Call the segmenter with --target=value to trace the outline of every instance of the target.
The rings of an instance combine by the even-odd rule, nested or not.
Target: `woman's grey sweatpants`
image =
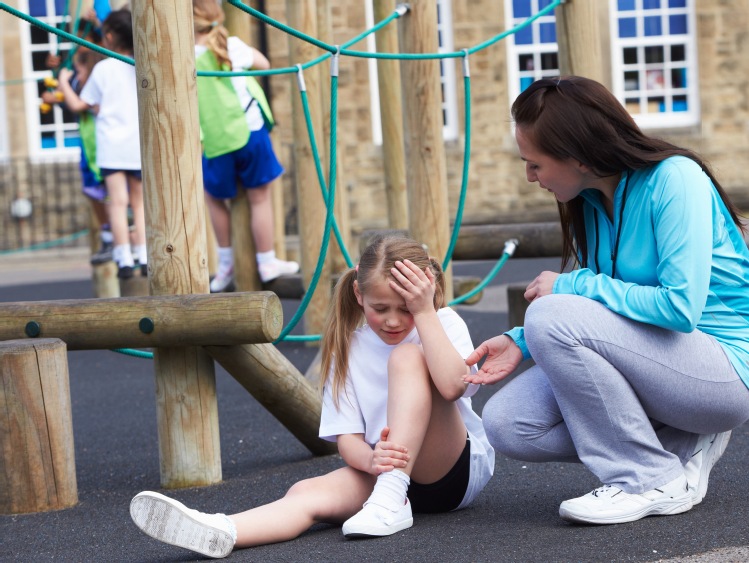
[[[511,458],[533,462],[580,461],[605,484],[615,485],[628,493],[638,494],[667,483],[683,473],[683,466],[693,453],[699,435],[731,430],[749,419],[749,390],[738,376],[717,340],[701,332],[681,333],[627,319],[595,301],[580,296],[552,294],[533,301],[525,316],[525,338],[536,365],[518,376],[487,401],[482,417],[489,439],[496,450]]]

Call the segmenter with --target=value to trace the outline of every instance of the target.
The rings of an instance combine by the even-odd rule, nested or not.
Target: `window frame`
[[[70,50],[73,46],[72,42],[63,41],[59,36],[49,33],[50,43],[32,43],[31,34],[32,24],[24,20],[19,22],[21,26],[20,38],[23,75],[26,79],[24,85],[24,100],[26,108],[26,119],[29,159],[33,162],[55,161],[62,162],[73,161],[80,158],[80,145],[66,146],[64,140],[72,138],[68,135],[79,130],[78,121],[68,122],[63,121],[63,111],[59,104],[52,106],[53,120],[51,124],[41,124],[39,106],[41,102],[37,83],[46,76],[50,76],[50,70],[35,71],[33,67],[33,57],[35,53],[45,53],[57,48],[61,53]],[[70,15],[57,15],[56,0],[44,0],[47,16],[36,18],[52,26],[71,21]],[[56,146],[52,148],[44,148],[42,141],[44,133],[53,133]],[[23,0],[25,13],[30,13],[29,0]]]
[[[686,95],[689,110],[645,113],[630,113],[637,124],[644,129],[690,127],[699,124],[701,117],[699,91],[699,72],[697,46],[696,12],[694,0],[686,0],[684,8],[668,7],[668,0],[661,0],[661,7],[657,9],[643,9],[643,0],[632,0],[635,4],[635,10],[626,12],[637,18],[637,37],[619,38],[619,0],[609,0],[611,49],[612,83],[612,92],[626,108],[626,99],[639,97],[640,108],[647,103],[647,99],[660,91],[667,100],[674,96]],[[642,33],[642,23],[645,15],[651,16],[662,15],[666,20],[671,15],[685,14],[687,19],[687,33],[676,35],[656,35],[651,39]],[[663,88],[653,89],[649,97],[647,86],[638,90],[639,94],[634,94],[625,88],[624,72],[637,70],[643,77],[648,70],[663,70],[665,83]],[[644,48],[649,47],[664,47],[664,52],[669,51],[669,47],[683,44],[685,47],[685,64],[674,64],[666,59],[661,63],[644,63]],[[686,67],[688,79],[686,88],[668,87],[670,69]],[[637,48],[640,55],[637,63],[624,64],[624,48]]]

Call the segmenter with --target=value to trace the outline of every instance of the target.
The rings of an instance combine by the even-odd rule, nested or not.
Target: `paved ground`
[[[295,541],[232,553],[230,561],[512,561],[523,562],[688,561],[692,562],[749,561],[749,477],[749,424],[736,430],[726,453],[711,475],[709,494],[701,505],[686,514],[606,527],[568,525],[557,516],[558,503],[597,487],[596,479],[578,464],[527,464],[497,456],[495,476],[473,507],[459,513],[417,517],[414,528],[381,540],[345,541],[337,527],[319,526]],[[196,560],[192,553],[156,542],[139,532],[128,516],[129,498],[143,489],[159,490],[159,476],[153,362],[104,351],[70,352],[69,363],[79,498],[78,506],[58,512],[0,517],[0,561],[157,562]],[[201,510],[235,512],[278,498],[294,481],[338,467],[342,462],[338,456],[313,457],[230,376],[218,368],[217,377],[224,482],[214,486],[173,491],[168,493]],[[93,297],[86,255],[54,251],[44,255],[0,257],[0,302]],[[478,306],[459,307],[476,343],[505,329],[507,321],[503,284],[530,279],[536,272],[558,265],[555,260],[510,260]],[[303,372],[316,351],[296,343],[279,346],[285,355]],[[492,263],[457,263],[456,273],[486,273]],[[478,413],[496,388],[483,388],[473,403]],[[298,302],[284,302],[286,318],[290,317]]]

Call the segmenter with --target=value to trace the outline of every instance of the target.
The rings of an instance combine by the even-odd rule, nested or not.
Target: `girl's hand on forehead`
[[[414,315],[426,312],[434,312],[435,277],[429,268],[424,271],[408,260],[394,262],[395,266],[391,270],[394,279],[389,282],[391,287],[403,298],[410,313]]]

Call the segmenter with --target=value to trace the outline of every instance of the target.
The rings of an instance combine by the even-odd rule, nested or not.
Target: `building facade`
[[[720,181],[742,208],[749,208],[749,4],[746,0],[599,0],[607,3],[606,32],[611,53],[611,89],[647,132],[699,151],[713,167]],[[550,194],[528,183],[513,138],[509,112],[512,99],[535,78],[560,74],[554,12],[470,57],[472,130],[469,181],[464,223],[494,223],[555,218],[556,204]],[[23,158],[37,168],[53,163],[78,162],[79,146],[75,117],[59,106],[44,114],[39,108],[44,76],[51,74],[44,64],[48,52],[64,54],[72,45],[5,12],[0,14],[0,163]],[[388,226],[376,64],[365,58],[341,57],[338,99],[338,145],[340,185],[347,191],[352,232]],[[547,7],[552,0],[438,0],[440,49],[450,52],[472,47],[502,33]],[[451,214],[455,213],[460,187],[465,145],[463,76],[459,58],[440,61],[442,81],[444,133]],[[294,162],[292,127],[292,96],[298,96],[295,76],[288,74],[269,77],[265,82],[278,125],[273,132],[274,144],[287,171],[282,182],[290,231],[295,231]],[[331,3],[332,43],[342,44],[374,24],[371,0],[343,0]],[[8,4],[51,25],[71,27],[77,3],[60,0],[13,0]],[[251,42],[266,53],[274,67],[289,66],[289,36],[274,28],[254,21]],[[254,0],[248,4],[286,24],[285,2]],[[6,185],[4,198],[0,185],[0,213],[7,222],[14,186]],[[353,46],[359,50],[374,50],[373,38]],[[225,11],[237,9],[225,2]]]

